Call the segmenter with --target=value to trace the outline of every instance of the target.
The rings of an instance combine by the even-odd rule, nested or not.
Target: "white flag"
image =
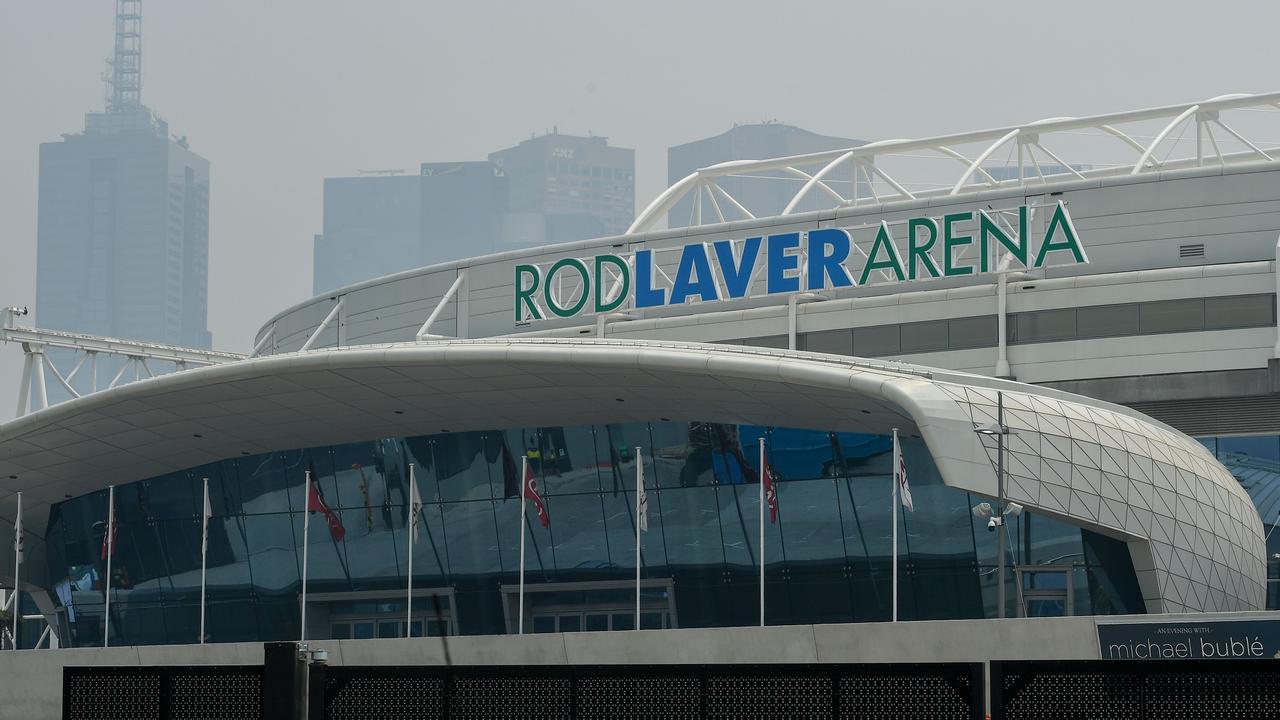
[[[648,528],[647,513],[647,493],[644,486],[643,463],[643,459],[637,454],[637,511],[639,530],[647,532]]]
[[[416,478],[412,472],[410,475],[410,525],[412,536],[412,542],[417,543],[419,536],[419,516],[423,503],[419,493],[416,482]]]
[[[208,527],[208,522],[213,516],[208,489],[207,479],[205,479],[203,491],[204,495],[203,501],[202,528],[202,553],[207,553]]]
[[[914,511],[913,503],[907,475],[907,470],[905,462],[905,457],[900,446],[897,448],[898,464],[895,474],[899,487],[899,493],[902,505],[907,511]]]

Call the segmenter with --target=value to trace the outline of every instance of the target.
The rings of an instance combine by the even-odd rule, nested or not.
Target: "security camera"
[[[987,528],[989,532],[994,532],[996,528],[1003,525],[1003,518],[996,516],[989,519],[987,524]]]

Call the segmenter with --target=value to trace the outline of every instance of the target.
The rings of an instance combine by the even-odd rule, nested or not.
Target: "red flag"
[[[770,517],[770,523],[776,523],[779,509],[776,491],[774,474],[768,462],[767,454],[764,454],[764,465],[761,475],[766,503]]]
[[[550,520],[543,500],[539,493],[536,479],[531,469],[526,462],[525,476],[524,481],[524,498],[533,502],[538,513],[540,523],[544,528],[549,526]]]
[[[104,534],[101,550],[101,560],[105,561],[110,556],[114,555],[116,543],[117,524],[115,520],[115,514],[112,508],[108,508],[108,527]]]
[[[341,541],[345,535],[345,529],[338,514],[328,507],[321,494],[313,473],[307,490],[307,511],[312,512],[320,512],[324,517],[328,526],[330,534],[334,541]]]

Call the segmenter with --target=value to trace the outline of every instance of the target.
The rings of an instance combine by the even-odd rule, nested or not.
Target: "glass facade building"
[[[1262,520],[1264,534],[1266,538],[1267,578],[1266,609],[1280,611],[1280,536],[1274,532],[1280,521],[1280,435],[1267,434],[1248,436],[1212,436],[1198,438],[1232,474],[1252,498]]]
[[[191,643],[199,636],[202,482],[207,476],[212,509],[208,544],[207,639],[214,642],[297,639],[299,634],[306,472],[313,472],[332,518],[314,512],[309,526],[307,637],[327,638],[515,632],[520,536],[519,467],[525,457],[540,481],[551,523],[544,529],[530,507],[526,554],[526,632],[628,629],[635,623],[635,463],[643,461],[649,504],[648,530],[642,537],[642,627],[706,627],[754,625],[758,618],[758,440],[766,436],[771,466],[778,477],[779,520],[766,526],[766,621],[773,624],[888,620],[891,591],[890,440],[887,436],[660,420],[655,422],[433,434],[244,456],[116,487],[117,532],[111,570],[111,644]],[[916,509],[899,517],[901,619],[995,617],[996,535],[971,510],[985,499],[944,485],[922,440],[906,436],[903,445]],[[1097,614],[1145,612],[1125,543],[1027,511],[1010,522],[1008,614]],[[48,528],[49,574],[74,645],[102,645],[108,492],[66,499],[52,509]],[[425,504],[413,557],[414,617],[405,625],[410,466]]]

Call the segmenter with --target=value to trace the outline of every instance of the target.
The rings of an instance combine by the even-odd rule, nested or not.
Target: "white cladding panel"
[[[1030,272],[1031,281],[1010,283],[1009,312],[1183,297],[1274,292],[1274,255],[1280,228],[1280,164],[1258,163],[1054,184],[1051,195],[1026,194],[1014,188],[915,201],[594,240],[480,258],[376,279],[313,299],[281,313],[261,330],[258,338],[275,327],[275,339],[264,352],[295,351],[307,341],[338,297],[345,297],[341,346],[410,340],[462,269],[467,273],[466,285],[443,312],[431,332],[443,335],[456,334],[458,307],[465,307],[467,337],[521,334],[576,336],[595,332],[593,316],[515,324],[513,270],[521,263],[546,264],[565,257],[582,257],[802,230],[823,226],[859,226],[923,215],[936,216],[988,207],[1009,209],[1025,202],[1040,207],[1062,200],[1067,204],[1090,259],[1089,265],[1058,265]],[[993,275],[898,283],[873,282],[862,288],[823,291],[832,301],[800,306],[799,331],[995,314]],[[635,311],[642,319],[609,324],[609,335],[713,341],[767,336],[787,333],[786,295]],[[333,347],[340,341],[337,327],[322,331],[313,347]],[[658,253],[658,265],[671,275],[679,255]],[[1252,271],[1214,269],[1217,264],[1258,262]],[[1030,225],[1033,238],[1043,234],[1046,213],[1038,213]],[[872,229],[855,230],[855,243],[868,250]],[[1182,257],[1182,246],[1203,244],[1203,256]],[[1168,272],[1149,279],[1141,271],[1185,268],[1185,276]],[[697,315],[699,319],[687,323],[674,318]],[[763,291],[762,276],[753,290]]]

